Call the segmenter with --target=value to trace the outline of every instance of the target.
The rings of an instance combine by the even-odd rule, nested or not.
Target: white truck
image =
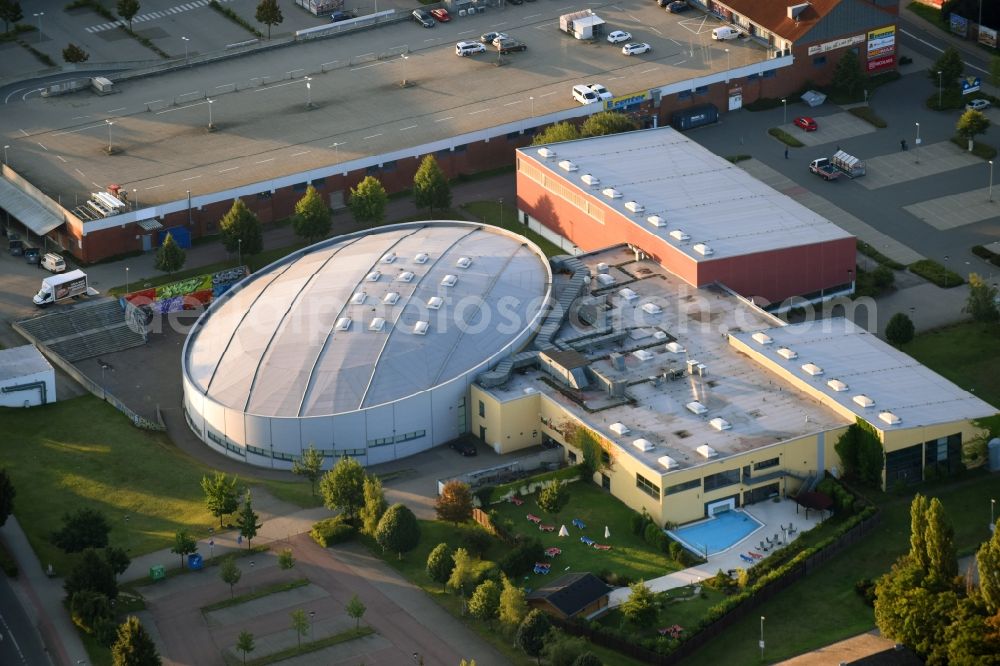
[[[33,297],[33,301],[36,306],[42,308],[67,298],[75,298],[88,293],[88,279],[86,274],[78,269],[43,279],[39,292]]]

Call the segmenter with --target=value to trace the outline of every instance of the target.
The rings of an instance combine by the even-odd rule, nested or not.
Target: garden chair
[[[598,550],[599,550],[605,551],[613,549],[611,545],[603,544],[597,544],[595,543],[593,547]]]
[[[520,506],[524,504],[524,500],[516,496],[511,496],[510,498],[510,502],[514,504],[516,506]]]
[[[547,532],[554,532],[555,530],[555,526],[551,525],[539,524],[539,527],[540,531]]]
[[[754,559],[762,559],[763,555],[754,551],[748,551],[748,554]]]
[[[539,517],[529,513],[526,517],[528,521],[532,522],[536,524],[540,524],[542,519]]]

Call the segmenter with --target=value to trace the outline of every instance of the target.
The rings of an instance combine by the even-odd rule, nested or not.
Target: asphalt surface
[[[6,576],[0,573],[0,664],[7,666],[23,665],[28,666],[38,666],[50,663],[39,637]]]

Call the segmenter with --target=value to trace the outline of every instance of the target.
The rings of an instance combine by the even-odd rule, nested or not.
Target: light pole
[[[944,255],[944,259],[946,271],[944,277],[945,284],[945,288],[948,288],[949,282],[949,273],[948,269],[949,255]]]
[[[401,87],[407,87],[408,83],[406,77],[406,64],[408,60],[408,56],[405,54],[401,54],[401,60],[402,76]]]
[[[995,499],[991,499],[991,512],[990,529],[991,533],[995,531],[995,516],[994,512],[995,508]]]
[[[788,123],[787,122],[787,99],[783,97],[781,101],[783,105],[783,125]]]
[[[499,198],[499,203],[498,207],[499,211],[499,225],[502,229],[503,225],[503,198]]]
[[[138,196],[137,192],[137,188],[133,188],[133,199],[136,210],[140,207],[139,204]]]
[[[241,254],[242,239],[237,239],[238,241],[238,266],[242,265]]]
[[[180,38],[184,41],[185,54],[184,59],[185,57],[185,64],[188,64],[189,51],[188,50],[188,44],[190,40],[185,35]]]
[[[315,640],[314,633],[314,618],[316,614],[314,610],[309,610],[310,626],[310,640]]]
[[[129,292],[129,267],[125,266],[125,279],[126,285],[125,294],[127,295]]]
[[[210,539],[209,543],[210,549],[210,561],[214,561],[214,539]]]
[[[39,38],[38,36],[38,43],[40,43],[42,38],[42,27],[41,29],[42,17],[44,16],[44,12],[39,12],[32,15],[37,18]]]
[[[307,96],[307,101],[306,108],[310,110],[313,106],[311,100],[311,77],[305,77],[305,81]]]
[[[214,130],[214,126],[212,118],[212,105],[215,101],[211,99],[207,99],[208,107],[208,113],[209,117],[208,130],[210,131]]]
[[[729,80],[729,73],[731,69],[731,56],[730,51],[727,47],[724,50],[727,56],[727,69],[726,82],[730,81]]]
[[[915,163],[919,164],[919,148],[921,143],[920,132],[920,122],[915,122],[916,129],[915,152]]]
[[[941,110],[942,100],[942,71],[938,71],[939,88],[938,103],[938,110]]]
[[[988,163],[989,167],[989,180],[988,197],[987,201],[990,202],[992,201],[993,172],[993,161],[989,159]]]
[[[105,120],[108,127],[109,139],[108,152],[110,155],[113,151],[112,142],[112,127],[114,122],[110,120]]]
[[[3,164],[6,165],[8,164],[7,151],[10,147],[9,145],[4,145],[3,148]]]
[[[765,616],[760,616],[760,638],[759,642],[760,654],[761,661],[765,660],[764,659],[765,642],[764,637],[764,626]]]

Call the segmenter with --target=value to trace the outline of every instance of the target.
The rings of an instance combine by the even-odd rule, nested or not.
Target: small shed
[[[30,407],[56,402],[55,378],[54,370],[45,357],[32,344],[0,351],[0,407]]]
[[[610,588],[599,578],[591,573],[567,573],[551,583],[532,591],[526,598],[528,605],[533,608],[537,608],[553,616],[565,619],[581,616],[587,617],[600,610],[607,607]]]
[[[568,33],[572,35],[577,39],[586,40],[596,39],[602,35],[604,29],[605,21],[591,11],[590,9],[580,11],[562,15],[560,17],[560,30]]]

